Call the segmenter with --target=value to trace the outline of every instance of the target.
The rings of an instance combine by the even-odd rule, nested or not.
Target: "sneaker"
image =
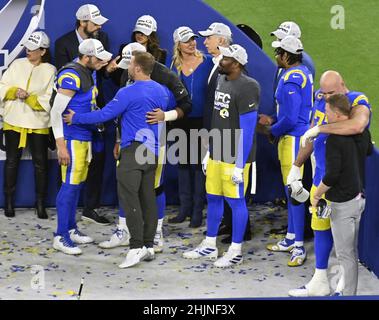
[[[282,252],[290,252],[294,247],[294,240],[290,240],[286,238],[282,239],[282,240],[275,244],[268,244],[266,248],[271,251]]]
[[[153,246],[155,253],[159,253],[163,252],[163,231],[161,230],[157,231],[154,238],[154,246]]]
[[[94,240],[90,237],[84,234],[77,229],[73,229],[69,231],[70,237],[73,242],[77,244],[88,244],[94,242]]]
[[[104,217],[103,216],[99,216],[97,212],[96,211],[92,209],[93,210],[84,209],[83,212],[81,219],[84,220],[88,221],[93,222],[100,225],[109,225],[110,223],[110,221]]]
[[[210,246],[207,242],[205,238],[198,247],[197,247],[193,250],[186,252],[183,253],[183,257],[187,259],[198,259],[202,257],[207,257],[207,258],[212,260],[217,259],[218,255],[218,251],[217,247]]]
[[[127,246],[129,245],[130,235],[127,229],[117,224],[117,228],[109,240],[99,243],[99,247],[105,249],[109,249],[118,247],[123,246]]]
[[[337,291],[333,293],[335,294],[331,295],[335,297],[343,296],[342,292],[339,292]]]
[[[288,266],[293,267],[295,267],[303,265],[306,259],[306,251],[304,247],[294,247],[291,251],[292,254],[290,259],[288,262]]]
[[[60,236],[56,235],[54,238],[53,244],[53,248],[66,254],[71,255],[78,255],[82,253],[81,249],[74,244],[72,241],[69,236]]]
[[[119,268],[126,268],[131,267],[146,259],[149,254],[149,252],[145,246],[141,248],[133,249],[129,250],[125,259],[124,262],[119,265]]]
[[[150,262],[151,261],[155,259],[155,249],[153,248],[147,248],[147,254],[143,260],[146,261]]]
[[[329,296],[330,294],[330,287],[328,281],[317,281],[312,278],[312,280],[307,284],[306,285],[296,289],[293,289],[288,292],[289,296],[294,297],[302,297],[323,296]]]
[[[219,259],[214,263],[214,266],[218,268],[226,268],[234,266],[242,263],[243,261],[243,257],[240,251],[233,250],[233,249],[229,247],[228,251]]]

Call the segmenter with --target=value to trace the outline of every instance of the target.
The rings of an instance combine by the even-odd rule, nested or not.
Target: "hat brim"
[[[127,67],[131,64],[130,63],[128,60],[124,59],[123,59],[118,63],[118,67],[125,70],[129,68]]]
[[[95,57],[99,59],[104,61],[108,61],[111,60],[112,56],[112,54],[111,53],[107,51],[104,51],[99,54],[95,55]]]
[[[206,31],[201,31],[197,32],[201,35],[199,36],[206,37],[213,35],[213,33],[209,30],[204,30]]]
[[[102,16],[100,16],[94,19],[91,19],[90,21],[97,25],[102,25],[106,23],[109,19],[106,18]]]
[[[275,36],[276,37],[280,40],[281,40],[287,36],[288,35],[281,30],[277,30],[272,32],[271,31],[271,36]]]
[[[194,37],[194,38],[198,38],[200,37],[196,34],[193,33],[191,34],[186,35],[184,38],[177,40],[180,42],[184,42],[184,43],[189,41],[190,39]]]
[[[24,47],[31,51],[32,51],[36,50],[40,48],[38,45],[30,43],[31,42],[27,42],[23,44]]]
[[[273,48],[277,48],[281,47],[281,42],[279,41],[273,41],[271,45]]]
[[[150,36],[153,31],[153,30],[145,28],[140,27],[136,27],[133,31],[134,32],[140,32],[147,36]]]

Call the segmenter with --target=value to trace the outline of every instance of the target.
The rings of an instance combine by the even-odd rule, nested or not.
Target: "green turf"
[[[271,46],[272,39],[269,34],[283,21],[293,20],[299,24],[302,30],[302,39],[305,49],[311,56],[316,66],[316,88],[318,88],[319,77],[325,70],[332,69],[339,71],[344,78],[348,88],[355,91],[362,91],[368,96],[373,110],[373,118],[371,129],[375,141],[379,142],[379,113],[375,110],[379,100],[379,83],[377,73],[379,69],[379,45],[378,28],[376,24],[379,20],[379,0],[358,1],[354,0],[345,1],[331,0],[294,0],[290,1],[274,0],[204,0],[208,4],[235,24],[244,23],[251,26],[261,35],[265,52],[273,58],[273,50]],[[330,25],[332,17],[331,9],[335,5],[342,5],[345,10],[345,30],[333,30]]]

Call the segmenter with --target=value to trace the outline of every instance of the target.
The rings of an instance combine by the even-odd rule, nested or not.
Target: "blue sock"
[[[58,194],[56,199],[57,219],[57,230],[56,234],[62,236],[66,235],[67,236],[69,235],[70,225],[70,220],[72,222],[73,204],[75,204],[77,199],[77,194],[78,190],[80,191],[77,186],[63,183]]]
[[[295,235],[295,242],[303,242],[304,240],[304,233],[305,215],[305,211],[304,204],[303,204],[296,206],[291,204],[290,202],[289,206],[291,206],[293,222],[294,231]]]
[[[219,196],[207,194],[208,207],[207,210],[207,236],[210,237],[217,237],[219,226],[221,222],[224,210],[224,198],[223,196]]]
[[[288,188],[289,187],[285,186],[285,191],[287,200],[288,216],[288,222],[287,233],[295,234],[295,232],[293,220],[292,206],[289,205],[290,201],[291,201],[288,192]]]
[[[80,196],[81,190],[83,186],[83,184],[81,184],[77,186],[73,186],[71,187],[76,187],[75,194],[75,198],[72,204],[72,208],[69,219],[69,230],[76,229],[77,229],[76,218],[76,212]]]
[[[331,250],[332,250],[333,244],[333,239],[331,229],[327,229],[329,230],[321,231],[314,231],[315,236],[314,239],[314,247],[316,264],[316,268],[319,269],[327,269],[328,267],[328,262]]]
[[[248,218],[248,211],[245,198],[237,199],[225,198],[232,210],[232,242],[239,244],[243,242],[244,234],[245,234],[246,226]]]
[[[158,210],[158,219],[163,219],[165,215],[166,199],[165,192],[162,192],[160,195],[156,196],[156,202]]]
[[[119,203],[119,217],[123,218],[127,217],[126,216],[124,211],[121,207]]]

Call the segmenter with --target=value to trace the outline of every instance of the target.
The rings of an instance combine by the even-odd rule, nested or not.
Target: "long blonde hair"
[[[177,69],[179,76],[182,71],[183,57],[181,51],[179,47],[180,42],[178,41],[177,41],[174,46],[173,51],[173,57],[172,62],[170,68],[171,69],[172,69],[174,65],[176,69]],[[200,50],[196,49],[195,54],[196,57],[200,57],[204,59],[204,55],[203,54]]]

